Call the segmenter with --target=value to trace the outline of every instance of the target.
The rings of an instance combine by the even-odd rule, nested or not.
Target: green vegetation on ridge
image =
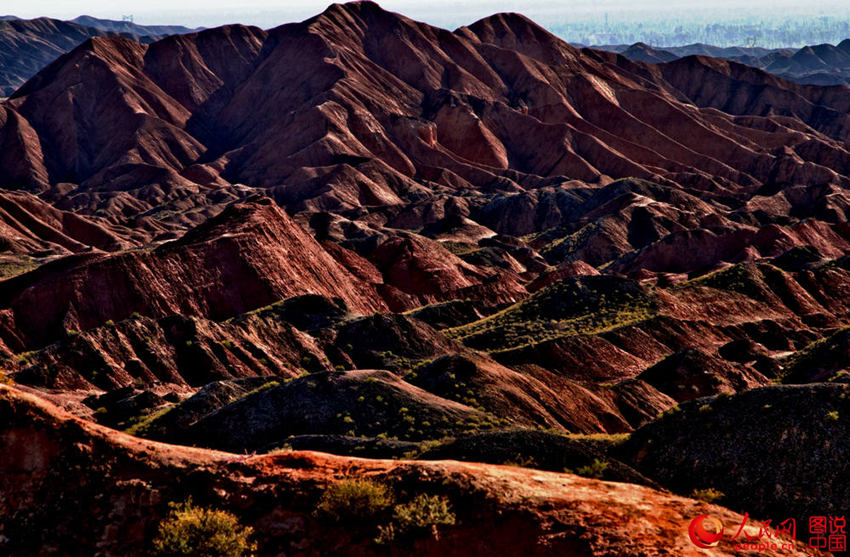
[[[655,314],[655,305],[651,294],[635,281],[611,276],[585,276],[566,279],[546,288],[498,313],[470,324],[447,330],[446,334],[474,348],[495,352],[536,344],[562,337],[595,334],[648,319]]]

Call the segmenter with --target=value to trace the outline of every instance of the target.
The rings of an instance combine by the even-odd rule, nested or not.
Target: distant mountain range
[[[71,50],[86,40],[96,36],[112,36],[117,35],[143,42],[149,43],[168,35],[190,32],[192,29],[179,26],[146,26],[128,22],[99,19],[89,16],[81,16],[71,21],[43,18],[27,20],[9,16],[0,16],[0,98],[10,95],[27,80],[57,57]]]
[[[775,49],[736,47],[719,47],[703,44],[697,44],[675,47],[653,47],[641,42],[630,45],[604,45],[590,47],[622,54],[633,61],[655,63],[662,63],[693,55],[707,56],[734,61],[762,69],[774,74],[803,84],[824,85],[850,84],[850,38],[836,45],[824,44],[804,47],[798,50],[789,48]]]
[[[116,33],[128,33],[143,36],[164,35],[183,34],[189,32],[200,30],[200,28],[193,29],[182,26],[174,25],[140,25],[130,21],[120,21],[105,19],[101,19],[86,15],[82,15],[71,20],[72,23],[105,31]]]
[[[142,25],[129,21],[108,20],[82,15],[68,21],[48,18],[24,19],[9,15],[0,16],[0,98],[11,96],[26,81],[62,54],[68,52],[89,38],[100,36],[121,36],[146,44],[170,35],[183,34],[199,30],[176,25]],[[655,63],[669,62],[686,56],[697,55],[726,59],[762,69],[784,78],[805,84],[834,85],[850,83],[850,38],[836,45],[826,44],[804,47],[798,50],[790,48],[772,49],[753,47],[720,47],[701,43],[671,47],[656,47],[640,42],[634,44],[596,45],[589,47],[621,54],[633,61]]]

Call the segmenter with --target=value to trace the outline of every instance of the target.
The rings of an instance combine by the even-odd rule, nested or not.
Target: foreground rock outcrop
[[[587,555],[701,555],[688,538],[688,524],[697,515],[708,513],[727,524],[740,524],[742,517],[723,508],[637,486],[519,468],[443,461],[417,462],[355,459],[308,452],[292,452],[253,457],[168,445],[137,439],[76,419],[39,398],[0,385],[0,515],[5,516],[1,550],[16,555],[34,555],[57,550],[69,555],[143,555],[168,507],[167,503],[192,497],[196,503],[228,509],[254,528],[262,556],[289,553],[372,555],[386,554],[389,550],[374,544],[374,525],[346,525],[323,522],[312,513],[324,487],[343,478],[372,478],[409,493],[426,492],[447,496],[458,518],[455,525],[441,530],[439,538],[411,539],[393,550],[416,555],[467,555],[471,554],[528,555],[576,554]],[[799,543],[796,550],[763,553],[769,555],[812,555]],[[732,541],[724,540],[712,554],[733,555]]]

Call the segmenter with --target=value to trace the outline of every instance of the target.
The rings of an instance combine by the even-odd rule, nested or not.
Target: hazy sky
[[[728,20],[751,15],[758,12],[833,16],[850,12],[850,3],[846,0],[818,0],[803,2],[796,0],[705,0],[697,4],[691,0],[574,0],[570,1],[454,0],[387,0],[380,2],[384,7],[433,24],[454,27],[500,11],[517,11],[527,14],[545,25],[547,19],[575,21],[603,17],[606,12],[612,17],[691,17],[700,13],[713,20]],[[151,24],[182,24],[190,26],[211,26],[236,22],[270,27],[286,22],[302,20],[324,10],[331,2],[311,0],[296,0],[288,2],[265,2],[254,0],[148,0],[82,0],[61,2],[54,0],[0,0],[0,15],[9,14],[27,18],[45,16],[69,19],[82,14],[120,20],[122,15],[134,14],[136,23]]]

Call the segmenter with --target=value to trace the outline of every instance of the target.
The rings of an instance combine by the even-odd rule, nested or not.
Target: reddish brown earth
[[[520,15],[498,14],[450,34],[364,2],[332,7],[317,18],[267,31],[234,25],[145,44],[115,37],[92,39],[38,74],[2,106],[2,183],[39,195],[8,194],[6,226],[12,274],[68,252],[78,252],[0,285],[4,317],[0,329],[7,352],[22,353],[138,313],[158,320],[173,314],[216,322],[306,292],[341,298],[353,314],[409,310],[424,305],[471,298],[476,309],[435,318],[445,328],[463,326],[570,278],[612,273],[663,286],[640,312],[623,321],[619,312],[590,327],[522,342],[482,339],[455,329],[446,334],[548,384],[581,380],[606,401],[613,395],[597,383],[632,379],[668,357],[691,347],[710,360],[722,345],[740,340],[772,344],[758,360],[714,365],[718,373],[738,376],[705,382],[680,369],[676,379],[652,378],[671,397],[762,384],[777,373],[776,354],[801,348],[844,323],[843,270],[790,269],[759,295],[671,285],[728,264],[785,257],[796,249],[813,250],[815,261],[841,258],[850,246],[846,218],[846,97],[840,88],[803,87],[727,61],[694,57],[660,65],[635,63],[608,53],[572,49]],[[309,348],[278,350],[278,360],[294,366],[305,352],[343,367],[367,363]],[[260,188],[295,216],[268,206],[222,208]],[[242,358],[239,372],[226,363],[209,377],[226,378],[266,372]],[[126,368],[113,343],[97,342],[110,370]],[[68,361],[56,345],[46,361]],[[790,327],[789,341],[764,340]],[[143,375],[182,378],[180,369]],[[286,115],[268,125],[269,112]],[[327,344],[334,331],[314,337]]]
[[[143,555],[168,507],[167,503],[193,497],[194,502],[229,509],[254,528],[263,554],[310,553],[384,554],[386,550],[372,544],[368,526],[353,527],[324,522],[312,513],[325,485],[347,478],[362,477],[385,482],[394,488],[447,495],[458,517],[456,524],[441,531],[439,538],[414,539],[396,550],[415,555],[467,555],[471,554],[528,555],[576,554],[589,555],[703,555],[688,539],[688,525],[694,516],[707,513],[729,525],[740,524],[743,517],[726,509],[636,485],[597,481],[576,476],[511,467],[441,461],[419,463],[343,458],[312,452],[288,452],[262,456],[246,456],[163,444],[131,437],[75,418],[39,398],[0,385],[0,461],[2,494],[0,515],[4,516],[3,549],[16,555],[56,550],[78,554]],[[814,555],[799,542],[795,550],[763,553],[769,555]],[[725,540],[711,554],[735,555],[731,541]]]
[[[0,21],[0,90],[0,97],[7,97],[45,66],[59,56],[69,51],[91,37],[96,36],[117,34],[75,22],[58,20],[43,17],[29,20],[25,20],[13,18]],[[128,33],[124,36],[138,40],[140,37]],[[149,42],[154,39],[146,38]],[[142,33],[148,35],[152,33]]]
[[[224,319],[293,295],[311,293],[342,297],[354,310],[363,313],[386,308],[373,286],[351,275],[309,235],[268,199],[259,199],[249,203],[232,205],[225,211],[179,238],[153,248],[110,254],[94,253],[59,259],[1,284],[5,329],[0,335],[8,348],[16,352],[44,345],[67,335],[69,331],[92,328],[113,319],[125,319],[135,313],[157,317],[178,314]]]
[[[134,40],[149,43],[168,35],[188,32],[190,29],[179,26],[146,26],[124,21],[116,21],[99,19],[89,16],[81,16],[69,21],[40,17],[32,19],[22,19],[12,16],[0,16],[0,97],[8,97],[29,79],[59,56],[68,52],[89,38],[100,36],[120,36]]]
[[[4,191],[0,194],[0,235],[5,255],[21,255],[34,254],[42,257],[96,250],[113,251],[132,246],[132,234],[102,221],[96,217],[85,217],[72,212],[60,210],[32,195],[24,192]]]
[[[573,49],[518,14],[500,14],[451,33],[381,10],[375,3],[336,5],[311,20],[266,31],[237,25],[172,37],[146,45],[115,37],[91,39],[38,74],[2,106],[0,183],[36,192],[59,208],[103,218],[103,223],[125,228],[124,237],[136,244],[169,237],[199,223],[256,187],[265,191],[320,237],[340,242],[373,260],[389,279],[383,291],[394,310],[453,297],[484,297],[492,304],[510,303],[525,295],[521,283],[542,264],[587,263],[624,274],[702,272],[719,264],[775,256],[792,247],[810,245],[829,257],[841,256],[848,246],[846,221],[847,103],[843,88],[804,87],[728,61],[691,57],[658,66],[632,62],[611,53]],[[533,260],[510,253],[473,253],[476,246],[495,233],[526,236]],[[483,257],[494,270],[469,269],[417,235],[398,234],[397,228],[419,232],[481,262]],[[607,186],[613,179],[638,177],[660,183],[620,183]],[[286,114],[268,126],[267,113]]]
[[[573,49],[521,16],[501,14],[451,33],[381,10],[376,4],[365,2],[332,7],[315,19],[270,30],[230,26],[143,45],[121,38],[95,38],[57,61],[21,88],[3,108],[8,113],[3,150],[22,154],[0,165],[0,178],[8,185],[47,193],[58,205],[123,221],[141,215],[158,217],[140,227],[152,234],[196,223],[221,203],[240,195],[239,183],[262,189],[295,211],[332,211],[347,221],[348,234],[382,222],[412,229],[450,217],[468,217],[483,228],[471,234],[539,232],[560,222],[572,208],[556,201],[531,212],[517,210],[557,191],[586,197],[588,190],[618,178],[638,177],[684,188],[704,201],[684,222],[679,209],[637,198],[620,200],[626,221],[657,221],[650,236],[682,235],[664,221],[671,220],[689,230],[704,228],[698,217],[731,209],[749,217],[711,223],[714,243],[740,243],[766,225],[761,207],[804,203],[796,218],[813,209],[814,200],[788,199],[788,186],[834,187],[846,184],[848,107],[843,88],[804,87],[728,61],[692,57],[657,66],[631,62],[615,54]],[[814,210],[827,224],[811,235],[831,240],[835,213],[847,204],[842,192]],[[740,250],[731,248],[709,256],[703,265],[735,257]],[[678,240],[693,251],[702,248],[697,237]],[[286,115],[269,126],[265,119],[269,112]],[[68,88],[80,79],[92,81],[85,89]],[[629,239],[626,251],[646,243]],[[63,182],[77,187],[56,189]]]
[[[54,61],[0,106],[0,353],[4,371],[20,386],[101,424],[151,438],[241,452],[295,446],[352,455],[415,457],[433,451],[534,467],[554,462],[591,476],[607,463],[617,477],[692,492],[611,457],[629,434],[672,420],[680,403],[700,408],[706,396],[741,397],[756,386],[765,400],[778,396],[770,383],[845,382],[850,364],[846,328],[850,323],[849,89],[798,85],[732,62],[696,56],[656,65],[566,45],[521,15],[498,14],[451,33],[359,2],[333,6],[313,19],[268,30],[233,25],[144,44],[123,38],[95,38]],[[598,554],[686,554],[690,547],[678,529],[697,503],[638,488],[480,465],[389,463],[301,454],[247,459],[132,440],[116,432],[55,416],[39,406],[22,413],[75,430],[83,456],[94,441],[113,459],[115,505],[90,500],[92,532],[112,548],[125,526],[128,544],[145,536],[180,489],[163,470],[199,476],[192,494],[246,514],[278,552],[313,539],[372,552],[361,533],[324,535],[307,510],[332,474],[448,475],[491,500],[450,534],[417,547],[422,553],[484,551],[492,547]],[[53,514],[15,515],[22,525],[69,524],[72,492]],[[294,496],[294,511],[270,511],[274,494]],[[502,537],[484,539],[471,533],[503,519]],[[43,435],[44,464],[65,450]],[[659,452],[689,433],[673,424]],[[551,447],[569,447],[585,459],[572,464]],[[6,389],[11,406],[37,404]],[[465,452],[459,439],[476,439],[478,452]],[[20,494],[34,494],[40,471]],[[490,450],[498,438],[516,445]]]
[[[11,274],[39,266],[0,284],[0,334],[10,370],[19,382],[48,389],[111,389],[149,384],[183,393],[212,381],[257,376],[295,377],[306,371],[388,369],[408,383],[523,425],[582,432],[622,432],[638,427],[677,401],[766,384],[781,377],[784,357],[846,324],[848,277],[842,257],[850,246],[844,186],[845,107],[839,90],[800,86],[724,61],[696,57],[656,66],[567,46],[520,15],[497,15],[451,33],[382,10],[372,3],[352,3],[270,32],[235,25],[166,39],[148,46],[119,38],[95,39],[56,61],[5,103],[3,180],[38,194],[6,193]],[[254,310],[307,293],[341,301],[341,314],[304,325],[297,311]],[[469,372],[469,386],[420,377],[415,368],[434,374],[431,361],[448,355]],[[411,310],[430,327],[410,319],[359,320],[358,316]],[[727,355],[736,342],[760,346],[752,357]],[[286,207],[286,212],[255,196],[240,204],[258,188]],[[271,108],[289,107],[284,118],[267,123]],[[562,307],[565,296],[591,302]]]

